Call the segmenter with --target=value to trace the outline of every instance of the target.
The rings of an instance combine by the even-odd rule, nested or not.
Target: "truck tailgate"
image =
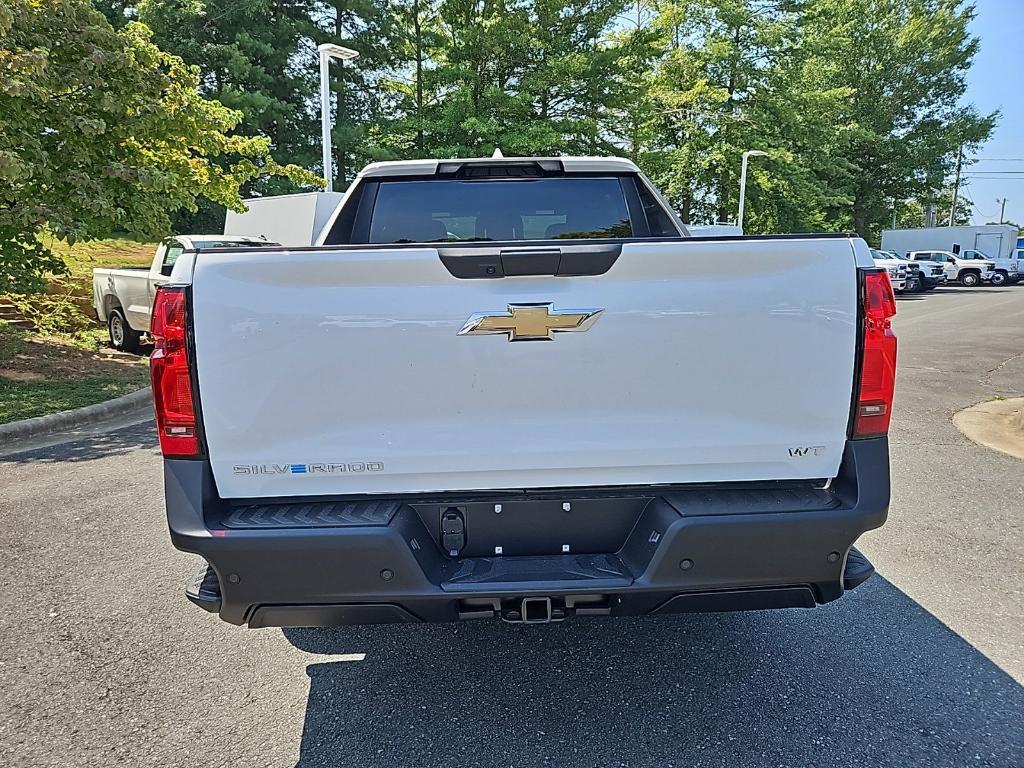
[[[629,242],[605,275],[460,280],[449,273],[433,246],[208,252],[195,263],[192,291],[195,355],[205,440],[220,495],[231,498],[828,478],[836,475],[847,435],[857,335],[857,276],[852,241],[844,238]],[[551,341],[511,341],[500,329],[512,305],[550,305],[546,312],[593,310],[582,332],[555,332]],[[493,318],[479,325],[499,332],[459,335],[475,317]]]

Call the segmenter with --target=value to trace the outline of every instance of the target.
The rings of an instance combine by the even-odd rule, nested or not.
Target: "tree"
[[[315,183],[314,176],[294,166],[280,166],[270,157],[268,139],[230,134],[242,116],[217,102],[204,99],[198,93],[199,72],[154,46],[147,27],[132,21],[116,32],[104,17],[83,0],[10,0],[0,8],[0,205],[0,292],[22,292],[42,288],[46,272],[61,272],[63,265],[43,246],[37,236],[44,227],[67,242],[109,235],[113,230],[153,237],[167,233],[174,210],[195,208],[197,198],[204,197],[234,208],[240,208],[239,186],[264,175],[281,174],[300,182]]]
[[[961,144],[968,152],[988,139],[998,114],[981,115],[972,107],[961,104],[966,89],[965,76],[979,44],[967,31],[975,10],[961,0],[806,0],[805,28],[816,49],[803,68],[802,84],[848,89],[849,95],[830,120],[832,141],[820,172],[828,185],[848,201],[831,206],[826,215],[838,228],[852,228],[869,239],[876,239],[880,228],[888,226],[893,200],[914,197],[927,201],[943,188]]]
[[[243,114],[237,130],[243,135],[267,137],[276,156],[307,168],[314,168],[319,157],[318,143],[313,141],[319,130],[318,114],[309,102],[316,93],[316,65],[296,67],[293,61],[304,44],[307,57],[312,46],[305,37],[314,8],[313,0],[247,0],[140,0],[137,9],[138,19],[153,30],[153,42],[162,50],[181,58],[185,63],[200,68],[199,93]],[[269,177],[261,181],[257,191],[268,194],[295,191],[286,179]]]
[[[510,155],[611,153],[617,151],[609,129],[627,94],[620,73],[621,50],[610,34],[615,18],[623,7],[622,0],[438,0],[432,39],[432,66],[423,70],[425,97],[416,130],[422,132],[424,146],[437,156],[470,156],[488,154],[497,146]]]
[[[393,76],[411,61],[405,30],[412,30],[419,16],[410,19],[411,8],[394,5],[388,0],[319,0],[304,30],[308,37],[317,43],[331,42],[359,52],[357,59],[332,64],[330,70],[330,86],[335,105],[332,127],[333,164],[338,188],[343,188],[367,162],[406,155],[408,147],[395,151],[400,142],[391,141],[391,137],[396,103],[402,98]],[[311,55],[305,55],[306,45],[300,45],[294,64],[315,73],[318,63],[314,46],[308,46]],[[319,147],[319,132],[314,143]],[[412,7],[418,10],[420,3],[416,2]],[[314,110],[319,114],[318,100]]]
[[[928,226],[926,211],[929,202],[926,198],[902,200],[895,202],[896,224],[898,228],[919,228]],[[952,191],[947,189],[940,194],[935,202],[935,226],[944,226],[948,223],[950,206],[952,201]],[[958,196],[956,211],[954,217],[954,225],[960,226],[970,224],[974,206],[962,196]],[[888,218],[880,224],[880,229],[890,228],[892,221],[892,208],[890,207]]]
[[[746,229],[750,232],[822,229],[826,224],[821,210],[835,197],[818,175],[815,162],[828,138],[828,120],[842,91],[807,83],[797,88],[802,64],[809,54],[796,4],[763,0],[670,0],[661,4],[653,25],[660,37],[663,54],[657,58],[649,83],[648,98],[654,103],[645,148],[637,157],[678,207],[684,221],[729,221],[737,211],[741,154],[748,149],[768,151],[769,157],[752,161],[748,176]]]

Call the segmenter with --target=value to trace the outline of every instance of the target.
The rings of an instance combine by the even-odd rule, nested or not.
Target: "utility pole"
[[[999,198],[995,200],[1001,204],[1000,212],[999,225],[1004,223],[1005,206],[1007,202],[1007,197]]]
[[[963,145],[961,144],[958,150],[955,172],[955,179],[952,198],[951,208],[948,222],[948,226],[952,227],[954,223],[954,218],[958,200],[958,195],[961,172]]]

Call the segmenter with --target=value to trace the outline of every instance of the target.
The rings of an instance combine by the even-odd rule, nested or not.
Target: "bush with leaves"
[[[149,28],[134,21],[117,30],[85,0],[6,0],[0,7],[0,202],[0,294],[42,290],[47,273],[63,273],[63,264],[35,237],[45,226],[66,242],[107,236],[116,230],[154,239],[169,232],[171,215],[180,209],[194,210],[199,196],[236,210],[241,209],[240,186],[264,175],[282,175],[297,183],[317,186],[318,178],[301,168],[279,165],[269,156],[269,139],[231,134],[243,115],[203,96],[198,92],[199,71],[153,45]]]
[[[31,322],[38,331],[49,334],[58,334],[76,337],[96,326],[90,306],[83,306],[83,297],[91,293],[91,286],[84,286],[82,278],[58,278],[50,281],[49,289],[44,293],[18,294],[11,295],[9,299],[21,315]]]

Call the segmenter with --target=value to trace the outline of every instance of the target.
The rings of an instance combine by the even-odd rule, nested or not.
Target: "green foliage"
[[[148,27],[131,21],[117,30],[84,0],[11,0],[0,9],[0,236],[0,293],[41,289],[44,273],[64,271],[35,235],[46,226],[58,238],[70,243],[123,231],[154,238],[169,231],[171,214],[178,209],[194,210],[199,196],[236,209],[241,206],[239,187],[264,175],[280,175],[311,184],[316,178],[295,166],[279,166],[270,156],[269,139],[230,134],[243,114],[201,97],[197,89],[201,73],[153,45]]]
[[[46,284],[45,274],[66,275],[66,268],[63,262],[55,256],[41,243],[32,230],[20,227],[0,225],[0,294],[36,292],[44,289]],[[0,163],[4,162],[2,152],[0,152]],[[5,217],[0,211],[0,221]]]
[[[277,153],[304,167],[311,167],[316,151],[306,139],[318,128],[307,106],[310,94],[315,93],[314,75],[307,71],[291,69],[289,62],[300,44],[302,30],[312,9],[312,3],[293,0],[277,2],[240,2],[232,0],[142,0],[137,5],[138,20],[152,30],[153,42],[162,49],[174,54],[190,64],[200,65],[202,76],[196,83],[199,93],[246,117],[237,130],[247,136],[264,137]],[[265,191],[293,191],[287,179],[267,179],[262,183]]]
[[[997,115],[979,115],[974,108],[960,103],[965,90],[965,74],[980,43],[967,32],[974,6],[955,0],[808,0],[805,31],[813,45],[797,84],[802,87],[808,83],[847,89],[849,93],[832,115],[828,126],[835,142],[828,150],[828,166],[821,169],[821,177],[847,201],[826,210],[830,219],[843,228],[851,228],[874,241],[891,213],[894,200],[913,198],[926,204],[948,180],[960,144],[968,154],[991,135]]]
[[[965,75],[980,44],[968,32],[974,6],[964,0],[385,0],[142,0],[135,6],[120,0],[94,0],[104,16],[89,12],[81,0],[14,0],[0,12],[0,200],[0,279],[24,291],[61,267],[31,235],[47,220],[58,237],[72,241],[117,230],[157,235],[172,227],[215,229],[222,208],[238,206],[238,193],[276,193],[313,181],[308,174],[276,165],[268,153],[304,167],[319,168],[319,111],[316,44],[332,41],[359,51],[358,60],[331,64],[334,158],[339,188],[365,163],[377,159],[487,155],[497,146],[507,154],[627,154],[651,175],[688,222],[732,220],[737,210],[741,153],[752,148],[769,153],[750,162],[745,228],[750,232],[854,229],[874,241],[895,211],[900,222],[920,219],[927,204],[949,211],[948,187],[956,151],[962,144],[967,157],[989,137],[998,115],[983,115],[964,103]]]
[[[895,200],[916,199],[922,204],[945,183],[960,143],[969,151],[989,137],[996,115],[980,116],[970,107],[957,106],[965,88],[963,75],[978,47],[966,30],[974,10],[958,1],[936,3],[931,0],[807,0],[781,3],[762,0],[669,0],[659,5],[652,27],[659,32],[663,54],[656,59],[647,87],[656,108],[651,110],[640,160],[683,213],[684,220],[722,221],[731,219],[738,203],[740,156],[745,149],[766,150],[770,157],[752,159],[748,180],[746,230],[752,232],[854,229],[873,240],[889,221]]]
[[[895,206],[896,216],[896,224],[898,228],[915,228],[928,226],[926,210],[926,203],[915,199],[897,201]],[[935,212],[934,226],[946,226],[949,221],[949,211],[952,198],[952,190],[944,190],[933,203]],[[953,221],[953,225],[969,225],[971,220],[972,206],[962,197],[958,197],[957,206]],[[883,228],[889,228],[892,223],[891,219],[883,223]]]
[[[799,15],[786,4],[769,4],[756,0],[668,0],[652,23],[666,52],[656,60],[649,89],[656,105],[641,160],[680,208],[685,221],[730,221],[737,206],[741,153],[750,148],[769,152],[769,157],[752,160],[747,190],[750,215],[745,223],[749,231],[820,229],[824,224],[820,211],[827,193],[810,164],[809,144],[821,145],[821,122],[842,94],[814,88],[796,89],[792,85],[804,54]]]
[[[75,338],[80,337],[95,326],[90,299],[92,290],[91,279],[80,278],[72,279],[52,280],[47,291],[42,293],[12,294],[7,298],[18,310],[21,315],[30,321],[37,330],[43,333],[66,335]]]

